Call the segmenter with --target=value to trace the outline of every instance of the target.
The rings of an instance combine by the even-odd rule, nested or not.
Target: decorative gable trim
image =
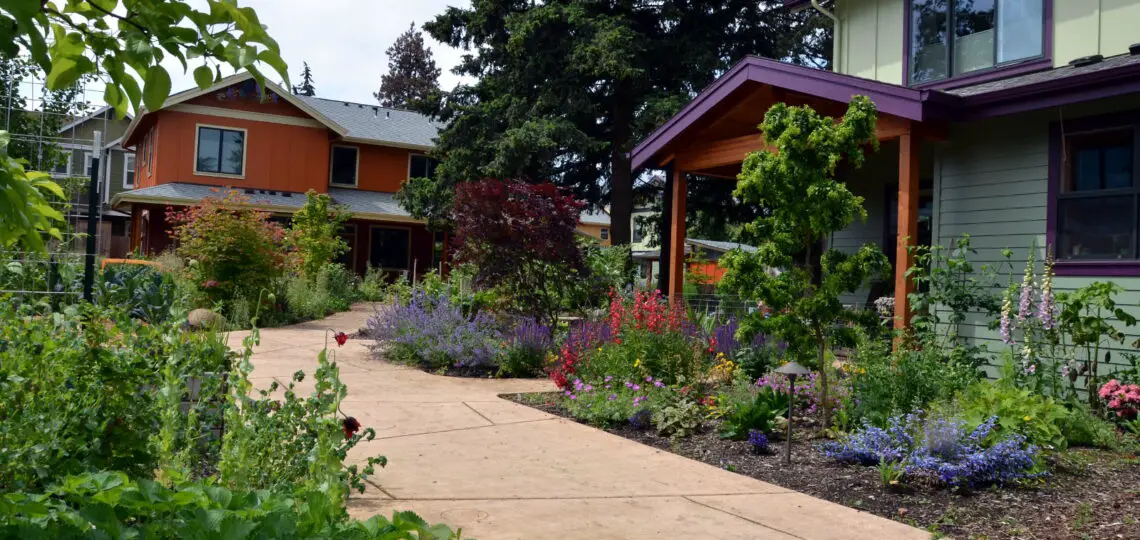
[[[169,111],[245,120],[313,128],[324,128],[325,125],[313,119],[263,113],[218,107],[214,107],[184,103],[165,108]]]

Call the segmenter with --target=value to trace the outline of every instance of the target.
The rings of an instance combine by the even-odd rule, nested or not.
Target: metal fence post
[[[83,289],[84,299],[89,302],[93,302],[93,291],[96,253],[97,249],[97,230],[100,205],[99,182],[100,159],[102,147],[102,131],[94,131],[94,145],[93,143],[91,170],[86,171],[90,176],[88,191],[87,226],[86,252]]]

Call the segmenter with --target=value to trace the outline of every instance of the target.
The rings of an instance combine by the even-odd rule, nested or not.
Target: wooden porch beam
[[[897,240],[895,274],[895,329],[904,329],[909,323],[912,315],[907,296],[915,291],[914,282],[906,277],[906,272],[914,264],[912,247],[916,244],[918,229],[919,180],[920,170],[920,139],[913,132],[900,135],[898,177]]]
[[[769,148],[758,131],[754,134],[693,145],[677,153],[675,159],[675,168],[684,171],[695,171],[742,163],[749,153]]]
[[[667,295],[671,306],[682,300],[684,280],[685,260],[686,207],[687,185],[685,173],[678,167],[674,167],[670,208],[669,246],[667,268],[662,270],[668,273]]]

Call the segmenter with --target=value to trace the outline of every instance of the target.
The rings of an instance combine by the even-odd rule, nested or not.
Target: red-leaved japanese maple
[[[532,184],[510,180],[486,179],[480,181],[463,183],[456,187],[454,202],[455,234],[455,260],[459,263],[472,263],[477,267],[476,286],[483,288],[497,288],[508,296],[514,309],[548,324],[555,323],[566,292],[588,273],[583,254],[576,240],[575,231],[583,205],[550,183]]]

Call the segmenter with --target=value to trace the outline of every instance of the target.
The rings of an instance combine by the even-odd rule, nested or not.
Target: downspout
[[[840,57],[841,47],[842,29],[839,18],[834,12],[826,10],[821,4],[821,0],[810,0],[811,6],[821,14],[833,21],[834,30],[833,35],[833,54],[832,71],[837,72],[841,72],[840,67]]]

